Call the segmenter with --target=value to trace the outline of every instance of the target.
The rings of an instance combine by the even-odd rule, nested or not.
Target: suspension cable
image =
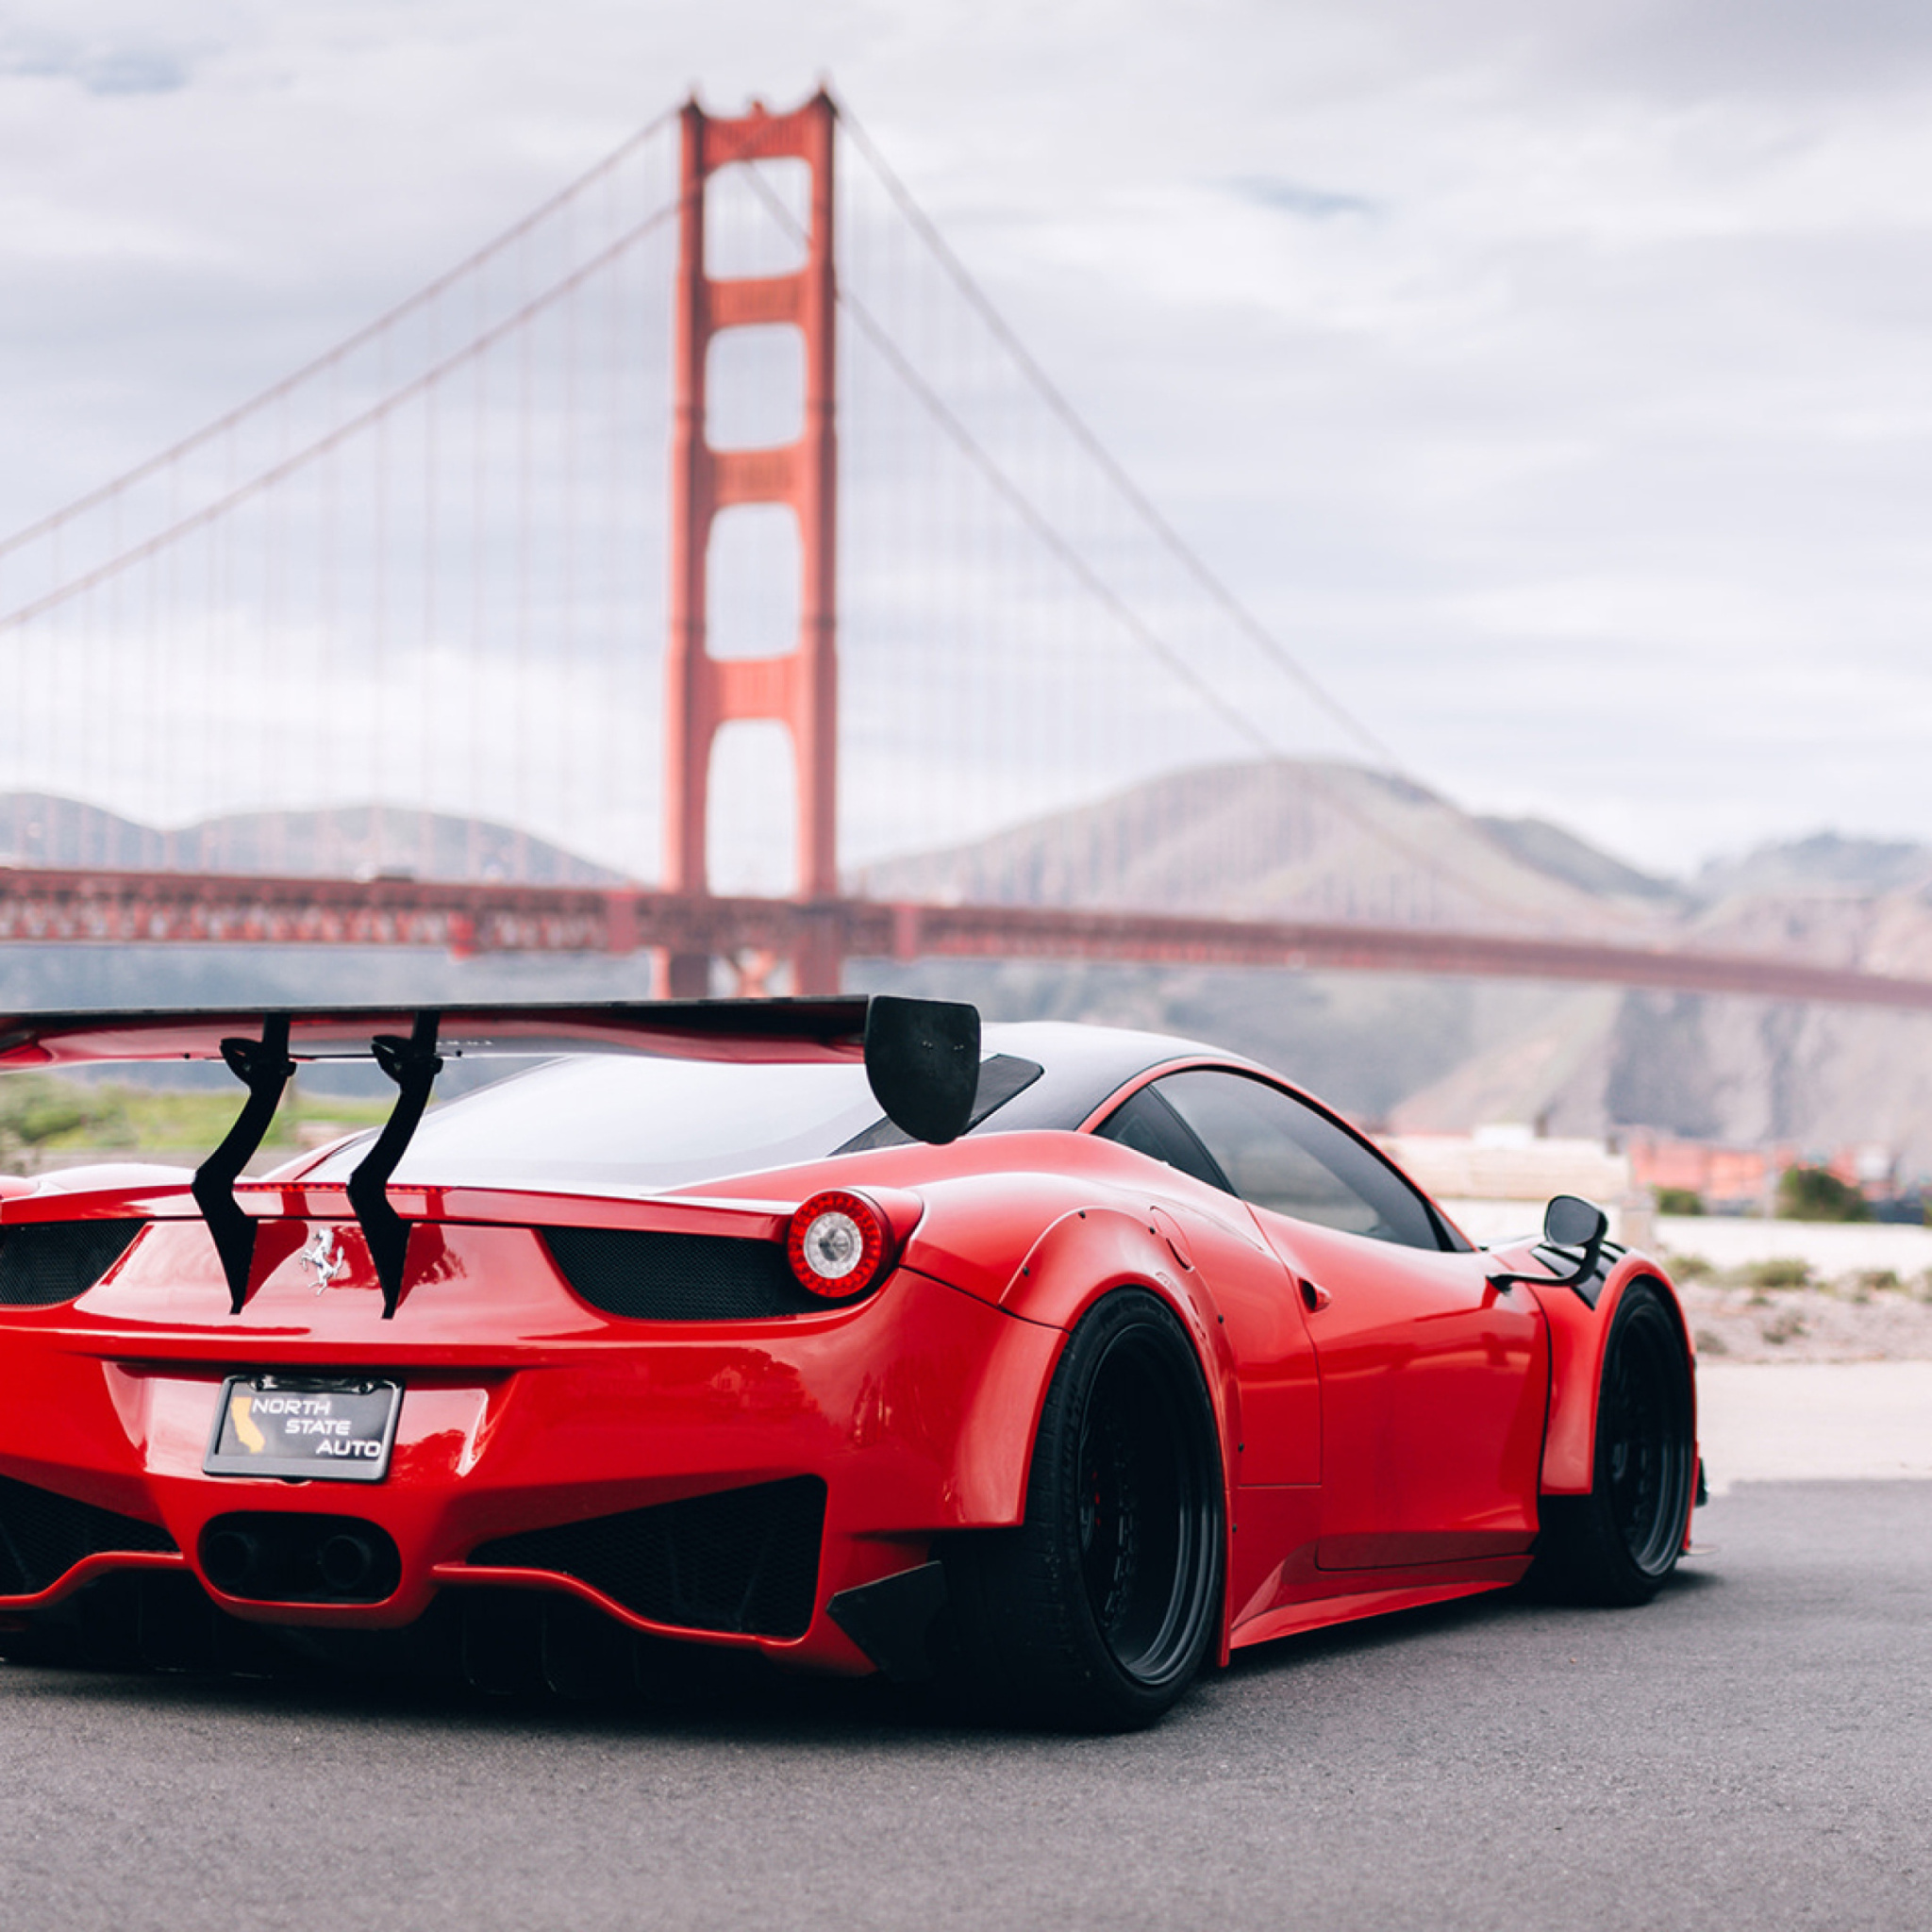
[[[107,581],[129,566],[159,552],[176,540],[214,523],[237,506],[286,480],[313,459],[341,445],[480,356],[583,284],[677,214],[680,203],[673,201],[655,211],[549,288],[364,410],[200,508],[48,592],[0,615],[0,630],[18,628],[73,596]]]
[[[677,117],[680,108],[665,110],[512,226],[405,299],[287,376],[137,466],[0,541],[2,558],[220,438],[258,410],[274,403],[336,365],[425,306],[541,224],[589,186],[608,175]]]
[[[1001,343],[1024,377],[1171,555],[1245,635],[1331,719],[1392,774],[1403,775],[1403,761],[1373,730],[1326,690],[1314,675],[1273,634],[1174,528],[1035,358],[841,101],[838,108],[840,123],[884,189],[952,283]]]
[[[1001,467],[952,408],[897,345],[881,324],[841,280],[837,291],[838,303],[960,452],[1058,558],[1132,637],[1175,675],[1211,710],[1265,757],[1282,758],[1289,755],[1244,711],[1216,689],[1118,593]],[[1304,762],[1304,779],[1340,814],[1371,837],[1499,911],[1515,910],[1476,880],[1390,826],[1374,819],[1316,770]],[[795,217],[755,166],[746,171],[757,194],[773,217],[799,242],[808,239]]]

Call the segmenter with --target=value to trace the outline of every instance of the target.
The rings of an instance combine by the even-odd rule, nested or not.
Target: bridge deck
[[[839,958],[975,958],[1392,972],[1568,981],[1932,1010],[1932,981],[1760,956],[1478,932],[1298,921],[1257,921],[1018,906],[891,904],[847,898],[809,902],[666,892],[639,888],[544,887],[380,877],[371,880],[239,874],[0,868],[0,943],[425,945],[466,956],[486,952],[618,953],[658,947],[671,955],[728,957],[748,951],[795,958],[806,946],[828,946]]]

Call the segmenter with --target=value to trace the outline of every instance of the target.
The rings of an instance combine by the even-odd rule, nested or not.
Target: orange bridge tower
[[[737,720],[777,719],[791,731],[797,788],[797,891],[807,907],[837,898],[836,761],[837,757],[835,309],[833,235],[834,104],[823,91],[793,112],[712,119],[693,101],[683,108],[680,242],[674,299],[674,409],[669,527],[665,890],[707,892],[708,803],[712,745],[722,725]],[[787,504],[797,518],[802,575],[798,639],[789,652],[761,658],[718,658],[708,649],[707,561],[713,521],[723,509],[744,504]],[[801,159],[810,168],[810,214],[804,266],[790,275],[713,279],[705,269],[706,183],[721,167],[765,158]],[[733,327],[794,325],[804,338],[804,426],[797,441],[771,447],[718,450],[706,441],[707,352],[712,337]],[[836,917],[828,905],[824,921],[812,922],[792,961],[795,991],[837,992],[841,963]],[[708,991],[709,959],[700,953],[669,956],[665,989],[672,996],[700,996]]]

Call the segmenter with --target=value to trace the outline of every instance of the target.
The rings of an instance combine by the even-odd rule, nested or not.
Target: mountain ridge
[[[425,878],[564,885],[621,884],[622,874],[509,824],[432,811],[368,804],[218,814],[172,828],[158,827],[82,801],[42,792],[0,792],[0,863],[112,870],[175,870],[297,876],[363,876],[400,872]]]
[[[1350,767],[1273,761],[1174,775],[963,845],[867,868],[861,882],[878,894],[1130,906],[1259,917],[1352,918],[1783,954],[1826,964],[1932,978],[1932,847],[1820,832],[1706,865],[1677,880],[1648,874],[1546,820],[1474,817],[1423,788]],[[1749,1144],[1784,1141],[1824,1155],[1856,1141],[1883,1142],[1911,1173],[1932,1172],[1932,1016],[1751,1000],[1396,974],[1158,975],[1068,969],[1055,985],[993,966],[979,975],[926,973],[929,983],[1024,1006],[1081,1004],[1108,1017],[1224,1040],[1306,1079],[1338,1104],[1403,1131],[1459,1131],[1491,1120],[1541,1122],[1552,1132],[1611,1136],[1634,1128]],[[1456,883],[1432,889],[1417,875],[1431,859],[1453,867]]]

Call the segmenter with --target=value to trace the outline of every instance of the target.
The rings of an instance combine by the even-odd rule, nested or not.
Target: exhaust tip
[[[212,1590],[231,1598],[258,1602],[373,1604],[391,1597],[402,1582],[401,1557],[393,1540],[376,1524],[347,1517],[262,1511],[231,1514],[214,1519],[204,1529],[198,1542],[200,1571]]]
[[[209,1582],[226,1594],[244,1594],[259,1570],[261,1547],[258,1537],[238,1526],[212,1529],[204,1537],[201,1550],[202,1567]]]
[[[367,1538],[358,1532],[342,1531],[325,1538],[316,1552],[316,1564],[323,1584],[332,1592],[344,1597],[359,1594],[366,1587],[377,1567],[377,1553]]]

